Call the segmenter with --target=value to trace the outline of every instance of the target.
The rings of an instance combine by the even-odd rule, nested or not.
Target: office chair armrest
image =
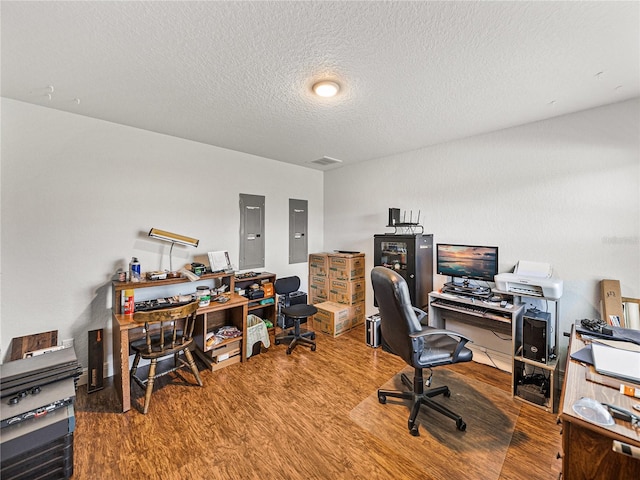
[[[427,317],[427,313],[418,307],[412,306],[413,310],[417,317],[417,320],[421,323],[424,318]]]
[[[459,355],[463,348],[467,342],[471,341],[471,339],[457,332],[451,330],[443,329],[439,329],[427,326],[424,326],[420,331],[410,334],[410,338],[418,338],[425,337],[433,335],[445,335],[459,339],[452,356],[452,361],[456,362]]]
[[[431,335],[447,335],[451,336],[456,337],[466,342],[472,340],[461,333],[446,329],[440,329],[428,326],[424,326],[421,330],[410,334],[410,337],[419,337]]]

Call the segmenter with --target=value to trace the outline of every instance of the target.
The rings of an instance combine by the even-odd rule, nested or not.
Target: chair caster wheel
[[[378,398],[378,400],[380,404],[386,404],[386,401],[387,399],[385,395],[380,395],[379,393]]]
[[[279,345],[280,343],[280,341],[279,340],[275,340],[275,345]]]
[[[457,429],[460,431],[465,431],[466,429],[466,423],[461,419],[460,419],[456,421],[456,423]]]
[[[289,349],[287,349],[286,352],[287,355],[291,355],[291,350]]]
[[[419,430],[417,425],[414,425],[414,426],[410,428],[410,434],[415,437],[420,436]]]
[[[315,333],[314,333],[310,336],[311,340],[315,340],[316,338],[316,337]]]
[[[312,345],[311,347],[311,351],[316,351],[316,345]]]
[[[448,389],[443,393],[444,397],[449,398],[451,395],[451,393],[449,389]]]

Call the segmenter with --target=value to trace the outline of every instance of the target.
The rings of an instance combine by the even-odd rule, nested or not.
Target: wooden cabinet
[[[433,234],[374,234],[374,266],[384,266],[395,270],[406,280],[412,304],[413,305],[426,311],[428,307],[428,295],[433,289]]]
[[[230,293],[228,302],[222,303],[213,300],[209,306],[199,308],[194,336],[197,347],[196,354],[211,370],[215,371],[233,364],[245,361],[247,355],[243,355],[244,349],[244,341],[247,337],[247,299],[234,293]],[[241,336],[229,338],[215,344],[206,340],[225,326],[232,326],[237,328]]]
[[[271,341],[275,341],[275,328],[277,317],[277,302],[275,288],[276,275],[268,272],[261,272],[251,276],[247,276],[247,274],[240,274],[235,277],[234,280],[236,290],[244,291],[244,295],[247,296],[251,286],[256,284],[264,290],[264,297],[254,299],[248,298],[248,313],[255,315],[266,321],[270,322],[271,326],[267,325]]]

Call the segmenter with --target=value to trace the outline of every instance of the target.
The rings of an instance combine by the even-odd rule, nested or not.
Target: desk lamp
[[[171,272],[174,272],[172,264],[172,254],[173,246],[176,244],[187,246],[197,247],[200,240],[189,237],[153,228],[149,232],[149,237],[150,237],[169,242],[171,242],[170,255],[170,268]]]

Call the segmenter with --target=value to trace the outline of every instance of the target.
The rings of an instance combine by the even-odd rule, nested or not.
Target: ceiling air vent
[[[341,160],[325,156],[321,158],[310,162],[311,163],[318,165],[325,166],[337,164],[342,163],[342,161]]]

